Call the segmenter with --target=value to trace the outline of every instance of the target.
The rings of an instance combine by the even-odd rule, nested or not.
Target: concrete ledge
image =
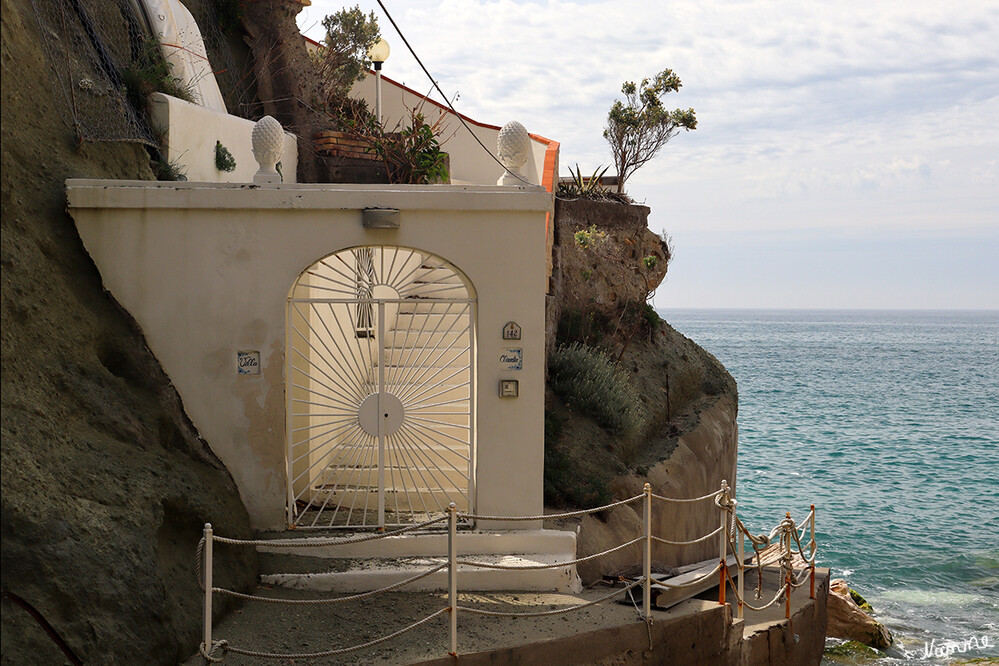
[[[296,184],[277,184],[141,181],[115,181],[84,179],[70,179],[66,181],[69,206],[75,209],[167,209],[256,210],[279,209],[314,210],[359,210],[372,207],[398,208],[404,215],[407,210],[516,211],[549,212],[553,207],[553,197],[541,187],[509,187],[470,185]]]
[[[692,600],[682,605],[678,611],[656,612],[651,626],[641,621],[615,627],[600,629],[572,636],[497,650],[460,654],[457,663],[472,666],[492,664],[511,664],[547,666],[562,664],[612,664],[619,666],[654,664],[672,664],[683,665],[702,664],[721,665],[738,663],[739,625],[732,622],[731,608],[704,601]],[[416,662],[420,666],[453,666],[455,660],[449,657]]]
[[[382,558],[424,556],[443,556],[447,551],[447,534],[441,533],[407,534],[352,544],[298,548],[274,546],[260,546],[257,550],[261,552],[328,558]],[[544,553],[562,555],[567,559],[575,559],[576,532],[559,530],[524,530],[520,531],[477,532],[458,532],[457,537],[457,551],[459,555],[484,554],[504,555]],[[295,537],[306,542],[325,538],[300,536],[301,530]],[[273,538],[287,539],[287,533],[276,533]]]
[[[465,565],[458,565],[458,586],[461,591],[525,591],[571,593],[579,592],[581,588],[574,566],[540,569],[525,568],[536,565],[555,565],[567,558],[560,555],[470,555],[469,560],[525,569],[487,569]],[[262,583],[293,589],[350,593],[366,592],[398,583],[445,562],[445,558],[397,560],[369,560],[347,571],[318,573],[266,574],[261,576]],[[448,574],[445,568],[406,586],[405,590],[446,590],[448,586]]]

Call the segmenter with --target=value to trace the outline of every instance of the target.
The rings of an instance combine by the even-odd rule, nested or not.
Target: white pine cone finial
[[[502,185],[522,185],[526,184],[522,174],[522,168],[526,163],[530,154],[531,144],[530,137],[525,127],[520,122],[512,121],[504,125],[500,130],[497,141],[497,157],[505,169],[497,184]]]
[[[259,169],[254,178],[254,182],[280,182],[280,177],[276,170],[276,164],[281,159],[284,143],[284,133],[281,124],[275,119],[269,115],[263,117],[254,125],[251,136],[252,147],[254,156],[259,165]]]

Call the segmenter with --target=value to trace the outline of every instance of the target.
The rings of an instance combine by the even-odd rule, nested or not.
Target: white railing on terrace
[[[686,588],[701,585],[718,574],[719,604],[726,604],[726,590],[731,584],[737,599],[737,617],[743,618],[745,609],[761,611],[784,601],[786,620],[791,618],[791,593],[809,581],[811,599],[815,599],[816,542],[814,504],[801,523],[792,520],[790,513],[767,534],[753,535],[736,515],[737,503],[724,479],[719,490],[700,497],[679,499],[655,495],[647,483],[641,495],[591,509],[544,515],[511,517],[461,513],[452,502],[447,515],[392,531],[347,538],[316,539],[246,540],[215,536],[211,524],[207,524],[197,550],[199,586],[204,592],[203,639],[199,652],[208,662],[222,663],[227,653],[267,659],[310,659],[344,655],[389,641],[445,614],[449,616],[449,655],[458,656],[457,616],[459,612],[501,618],[556,616],[593,606],[643,586],[641,618],[651,623],[651,594],[653,585],[659,588]],[[448,550],[445,561],[407,579],[377,590],[347,596],[295,600],[256,596],[213,586],[213,543],[252,547],[261,546],[303,548],[343,545],[381,539],[429,527],[444,522],[448,525]],[[392,633],[361,644],[311,653],[273,653],[232,646],[225,640],[213,641],[212,604],[214,594],[231,596],[248,601],[292,605],[319,605],[353,602],[395,590],[445,569],[448,573],[448,605],[415,622]],[[459,522],[474,520],[533,521],[583,516],[638,502],[643,502],[644,535],[599,553],[563,562],[522,566],[496,564],[458,558],[456,533]],[[458,565],[479,568],[518,570],[564,568],[601,557],[637,544],[643,544],[643,574],[604,597],[561,609],[531,612],[496,612],[458,605]],[[675,584],[652,579],[652,543],[684,547],[718,538],[719,563],[710,571],[689,582]],[[719,511],[719,527],[689,542],[668,540],[652,534],[652,503],[692,503],[713,500]],[[777,550],[771,557],[779,566],[779,586],[775,595],[761,607],[747,603],[744,592],[744,571],[753,565],[761,572],[755,598],[762,598],[764,548]],[[729,551],[736,554],[736,580],[732,578],[728,558]],[[748,538],[755,555],[747,566],[744,541]],[[810,533],[806,546],[801,545],[806,531]]]

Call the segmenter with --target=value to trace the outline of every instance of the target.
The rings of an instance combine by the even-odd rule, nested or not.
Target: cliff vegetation
[[[665,323],[647,300],[665,278],[673,251],[667,239],[648,230],[648,207],[614,201],[579,198],[556,200],[554,269],[548,307],[549,376],[546,406],[545,499],[552,510],[595,507],[639,494],[647,481],[658,494],[675,497],[699,496],[717,489],[722,478],[735,483],[737,391],[735,381],[715,357]],[[572,523],[581,529],[577,551],[581,557],[617,545],[641,534],[640,509],[626,506]],[[655,533],[670,539],[690,539],[714,528],[718,517],[715,508],[689,509],[678,515],[666,506],[656,516]],[[579,567],[585,582],[641,559],[636,547]],[[663,564],[675,565],[706,558],[712,554],[704,546],[657,551],[656,558]]]

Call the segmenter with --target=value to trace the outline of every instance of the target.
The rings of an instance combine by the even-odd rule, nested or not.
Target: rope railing
[[[315,659],[329,657],[351,653],[389,641],[410,631],[449,611],[449,608],[441,608],[430,615],[388,635],[354,646],[310,653],[271,653],[230,646],[226,640],[218,641],[212,644],[212,649],[206,653],[203,643],[200,650],[202,656],[207,660],[214,663],[221,663],[224,659],[224,654],[229,652],[240,655],[266,659]],[[213,656],[215,652],[221,650],[223,654],[221,658]]]
[[[502,570],[520,570],[518,571],[553,569],[566,567],[593,560],[636,544],[643,541],[645,537],[643,536],[604,551],[572,560],[550,564],[522,565],[506,565],[457,559],[456,564],[469,566],[479,568]]]
[[[196,555],[199,587],[204,593],[203,641],[199,649],[206,662],[221,663],[228,653],[267,659],[314,659],[345,654],[383,643],[414,629],[446,613],[449,617],[449,655],[457,656],[457,616],[459,612],[489,617],[549,617],[573,612],[605,602],[642,586],[642,608],[638,613],[648,623],[652,622],[651,609],[652,587],[670,589],[695,588],[717,576],[720,604],[724,605],[727,587],[734,588],[739,618],[743,618],[744,610],[762,611],[784,601],[786,618],[790,620],[791,594],[810,581],[810,598],[815,599],[815,568],[818,549],[815,537],[815,505],[801,523],[796,523],[789,513],[767,534],[752,534],[737,514],[738,502],[724,479],[718,491],[692,498],[670,498],[652,493],[650,484],[646,484],[641,495],[589,509],[533,516],[502,516],[461,513],[452,502],[444,516],[391,531],[356,537],[328,539],[237,539],[215,536],[210,524],[206,524]],[[296,549],[354,544],[408,533],[443,522],[447,523],[447,559],[415,575],[379,589],[346,596],[312,599],[290,599],[256,596],[212,585],[213,544]],[[278,654],[231,646],[226,640],[212,641],[212,599],[215,594],[256,602],[302,606],[347,603],[394,591],[445,570],[447,574],[448,605],[391,634],[358,645],[305,654]],[[457,557],[457,527],[459,522],[469,520],[510,521],[537,521],[590,515],[640,501],[643,505],[643,535],[617,546],[579,558],[551,563],[509,564],[486,562]],[[642,546],[642,576],[623,579],[626,585],[603,597],[568,607],[545,611],[504,612],[458,605],[458,567],[512,571],[525,571],[565,568],[598,559],[635,546]],[[712,500],[719,511],[718,526],[702,536],[688,540],[670,540],[652,534],[652,513],[653,501],[682,504]],[[683,583],[652,579],[652,545],[689,546],[707,542],[718,538],[719,561],[711,570]],[[747,602],[744,590],[745,570],[753,565],[759,573],[755,599],[763,599],[764,548],[770,555],[769,563],[776,563],[780,582],[775,594],[766,604],[759,606]],[[730,552],[736,555],[736,574],[733,580],[728,558]],[[754,553],[747,566],[744,543],[748,539]],[[803,539],[807,530],[810,536],[804,546]],[[796,557],[800,570],[795,571]]]
[[[670,503],[693,503],[710,499],[717,499],[722,491],[716,491],[699,497],[691,498],[671,498],[652,493],[652,498],[659,501]]]
[[[367,592],[341,597],[333,597],[317,599],[288,599],[251,595],[223,588],[214,587],[211,592],[250,601],[276,604],[301,605],[323,605],[352,602],[376,596],[383,593],[394,591],[448,567],[448,562],[444,563],[406,579],[385,587]]]
[[[591,601],[561,609],[537,612],[510,612],[492,611],[461,606],[457,609],[472,614],[495,617],[523,618],[526,617],[546,617],[555,616],[572,612],[593,606],[630,591],[644,582],[640,580],[634,582],[607,595]]]
[[[677,541],[664,539],[653,535],[652,538],[654,542],[666,545],[682,546],[689,545],[694,545],[708,540],[718,535],[718,533],[723,531],[725,528],[720,526],[711,532],[704,535],[696,539],[685,541]]]
[[[506,516],[484,515],[460,512],[457,514],[460,519],[480,520],[491,521],[534,521],[569,518],[598,513],[620,506],[628,505],[643,498],[643,495],[638,495],[627,499],[611,503],[594,508],[554,514],[549,514],[529,516]]]

